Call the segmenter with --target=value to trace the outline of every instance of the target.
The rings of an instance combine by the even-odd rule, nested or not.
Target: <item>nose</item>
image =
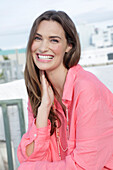
[[[49,48],[48,43],[46,40],[43,40],[40,44],[39,48],[39,52],[43,53],[47,51],[48,51],[48,46]]]

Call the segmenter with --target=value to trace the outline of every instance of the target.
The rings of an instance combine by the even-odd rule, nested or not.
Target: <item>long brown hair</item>
[[[33,60],[33,58],[31,52],[31,47],[38,27],[41,21],[45,20],[50,21],[50,20],[58,22],[62,27],[65,33],[65,36],[67,40],[67,43],[72,45],[72,46],[71,50],[67,53],[65,53],[63,62],[64,66],[68,69],[73,66],[77,64],[79,62],[81,50],[80,45],[80,43],[77,31],[73,22],[69,16],[64,12],[63,11],[59,11],[49,10],[51,11],[47,11],[42,14],[35,20],[31,29],[31,30],[27,47],[27,54],[25,70],[24,72],[25,82],[28,94],[33,112],[35,118],[37,115],[39,105],[40,106],[42,94],[42,89],[39,74],[39,70],[36,66]],[[55,120],[60,120],[56,114],[53,109],[53,107],[51,107],[49,118],[51,122],[51,136],[54,132],[56,127]]]

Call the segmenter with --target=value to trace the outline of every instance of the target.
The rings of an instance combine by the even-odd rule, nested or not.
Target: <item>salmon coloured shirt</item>
[[[67,130],[66,132],[67,124],[67,119],[61,107],[55,98],[55,108],[58,115],[62,123],[60,129],[59,127],[60,144],[57,143],[56,133],[50,136],[51,123],[48,119],[48,126],[43,128],[37,128],[35,124],[35,120],[33,117],[33,113],[31,107],[30,102],[28,102],[28,130],[23,136],[19,145],[18,149],[17,154],[20,164],[18,170],[81,170],[113,170],[113,95],[105,85],[96,78],[96,76],[89,72],[84,70],[80,65],[76,65],[69,69],[65,82],[63,94],[62,101],[68,111],[69,127],[69,138],[67,138]],[[34,141],[34,150],[32,154],[28,157],[26,154],[26,146]],[[59,151],[61,156],[59,158]]]

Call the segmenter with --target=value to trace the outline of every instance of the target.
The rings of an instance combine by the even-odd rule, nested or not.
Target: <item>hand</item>
[[[48,118],[51,106],[52,106],[54,99],[54,95],[53,91],[46,78],[44,74],[44,71],[42,71],[40,72],[40,76],[42,87],[42,99],[41,104],[38,109],[38,112],[36,120],[36,124],[37,128],[44,127],[46,127],[47,126]]]
[[[41,71],[40,77],[41,77],[42,91],[42,98],[41,105],[44,105],[45,108],[51,108],[52,105],[54,100],[54,94],[52,88],[48,82],[45,76],[44,71]]]

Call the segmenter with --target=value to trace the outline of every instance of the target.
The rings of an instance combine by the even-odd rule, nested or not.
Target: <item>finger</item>
[[[42,76],[44,73],[44,71],[42,70],[39,71],[40,80],[42,83]]]
[[[40,70],[40,79],[43,86],[44,80],[45,82],[44,78],[45,80],[45,75],[43,70]]]
[[[46,90],[47,91],[49,84],[45,76],[44,72],[42,72],[41,75],[41,79],[42,87],[44,91]]]

